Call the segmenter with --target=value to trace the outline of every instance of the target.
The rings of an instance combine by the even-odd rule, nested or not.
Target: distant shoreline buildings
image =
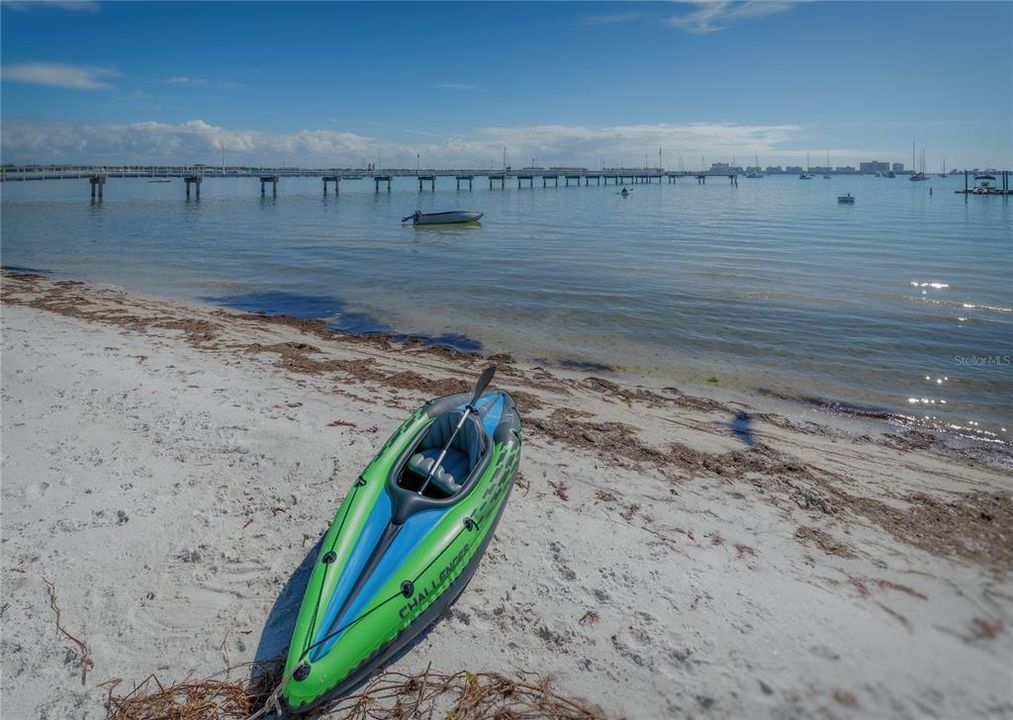
[[[904,163],[876,161],[861,161],[857,170],[854,166],[816,166],[806,167],[799,165],[777,166],[740,166],[734,163],[714,162],[708,166],[703,163],[695,168],[684,168],[681,160],[677,171],[660,166],[651,167],[637,166],[614,167],[602,165],[599,170],[575,165],[529,166],[515,169],[508,166],[501,170],[488,171],[472,168],[425,169],[426,173],[444,174],[452,172],[480,175],[489,173],[514,175],[519,174],[540,175],[544,174],[641,175],[659,176],[667,173],[687,175],[695,173],[718,175],[745,175],[751,172],[768,175],[798,175],[804,172],[813,174],[864,175],[911,174],[912,170],[905,170]],[[61,177],[65,175],[85,176],[89,173],[122,177],[147,173],[162,174],[171,173],[216,174],[220,176],[269,172],[287,175],[299,174],[329,173],[418,175],[419,168],[380,168],[376,163],[368,163],[361,167],[311,167],[293,166],[278,168],[266,166],[222,166],[198,163],[183,165],[104,165],[34,163],[26,164],[2,163],[0,167],[0,182],[17,179],[43,179],[35,176],[48,174]],[[992,167],[983,168],[950,168],[946,175],[975,174],[996,174],[1003,171]]]

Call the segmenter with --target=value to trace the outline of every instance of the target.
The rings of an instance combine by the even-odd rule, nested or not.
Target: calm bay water
[[[90,204],[87,181],[4,183],[2,187],[2,263],[174,297],[247,309],[328,318],[343,329],[421,334],[461,347],[534,358],[600,363],[672,381],[702,384],[712,375],[728,386],[827,398],[994,432],[1009,442],[1013,425],[1013,285],[1011,278],[1013,211],[1003,198],[954,195],[964,178],[933,178],[927,182],[865,177],[801,180],[791,176],[740,181],[738,189],[721,179],[636,186],[630,198],[619,197],[614,186],[489,189],[483,177],[470,193],[444,178],[435,193],[418,193],[413,179],[395,180],[393,192],[374,194],[372,180],[342,182],[340,196],[322,197],[319,178],[282,178],[278,198],[261,198],[257,179],[205,179],[201,201],[184,201],[183,184],[111,179],[102,205]],[[487,213],[479,227],[424,229],[399,224],[415,210],[475,209]],[[837,205],[836,194],[854,193],[856,206]]]

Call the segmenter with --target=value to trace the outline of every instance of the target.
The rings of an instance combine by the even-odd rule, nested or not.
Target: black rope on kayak
[[[321,580],[317,601],[314,607],[314,612],[310,627],[310,631],[307,635],[307,640],[312,637],[312,633],[315,627],[325,583]],[[334,536],[334,540],[331,545],[328,552],[332,553],[340,535],[350,509],[350,503],[345,506],[345,510],[337,532]],[[360,477],[353,486],[352,493],[354,496],[362,485]],[[308,652],[308,648],[304,651]]]
[[[291,670],[283,676],[281,680],[269,696],[261,710],[251,716],[246,720],[258,720],[273,708],[281,718],[282,714],[279,701],[279,694],[290,679],[295,675],[310,652],[335,636],[339,635],[391,601],[404,596],[400,591],[377,604],[359,616],[328,634],[305,649]],[[419,572],[412,581],[412,585],[433,566],[456,541],[462,533],[469,531],[473,527],[478,529],[478,523],[469,517],[462,527],[444,549]]]
[[[384,600],[353,620],[325,636],[302,652],[292,669],[283,676],[281,680],[268,697],[264,705],[258,712],[251,716],[246,720],[257,720],[273,709],[281,717],[282,713],[279,701],[279,696],[285,685],[300,669],[304,660],[311,651],[333,637],[341,633],[367,617],[373,612],[395,599],[402,596],[400,592]]]
[[[340,634],[368,616],[391,601],[402,596],[400,591],[377,604],[365,612],[346,624],[329,633],[319,640],[311,645],[304,651],[300,657],[299,662],[303,661],[308,653],[326,642],[330,639]]]
[[[360,621],[366,618],[370,614],[392,600],[403,596],[402,591],[399,592],[382,601],[371,608],[348,623],[329,633],[319,640],[311,645],[301,654],[299,662],[302,662],[310,651],[323,644],[328,640],[340,634]],[[458,532],[442,551],[427,564],[411,581],[414,586],[418,579],[430,569],[456,541],[462,533],[468,530],[467,524],[458,531]]]

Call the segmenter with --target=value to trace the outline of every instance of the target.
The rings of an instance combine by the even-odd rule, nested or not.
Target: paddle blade
[[[470,404],[474,405],[485,391],[492,379],[496,370],[495,366],[490,366],[482,373],[477,383],[473,397]]]

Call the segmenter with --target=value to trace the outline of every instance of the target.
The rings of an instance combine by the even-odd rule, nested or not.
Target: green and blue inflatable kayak
[[[461,593],[477,567],[507,501],[518,468],[521,445],[520,421],[514,402],[506,392],[496,390],[484,393],[473,403],[458,434],[452,434],[473,397],[467,392],[431,400],[405,421],[363,471],[341,505],[321,544],[304,596],[287,657],[281,700],[286,711],[302,713],[349,692],[432,624]],[[433,469],[442,449],[454,438],[442,461]]]

